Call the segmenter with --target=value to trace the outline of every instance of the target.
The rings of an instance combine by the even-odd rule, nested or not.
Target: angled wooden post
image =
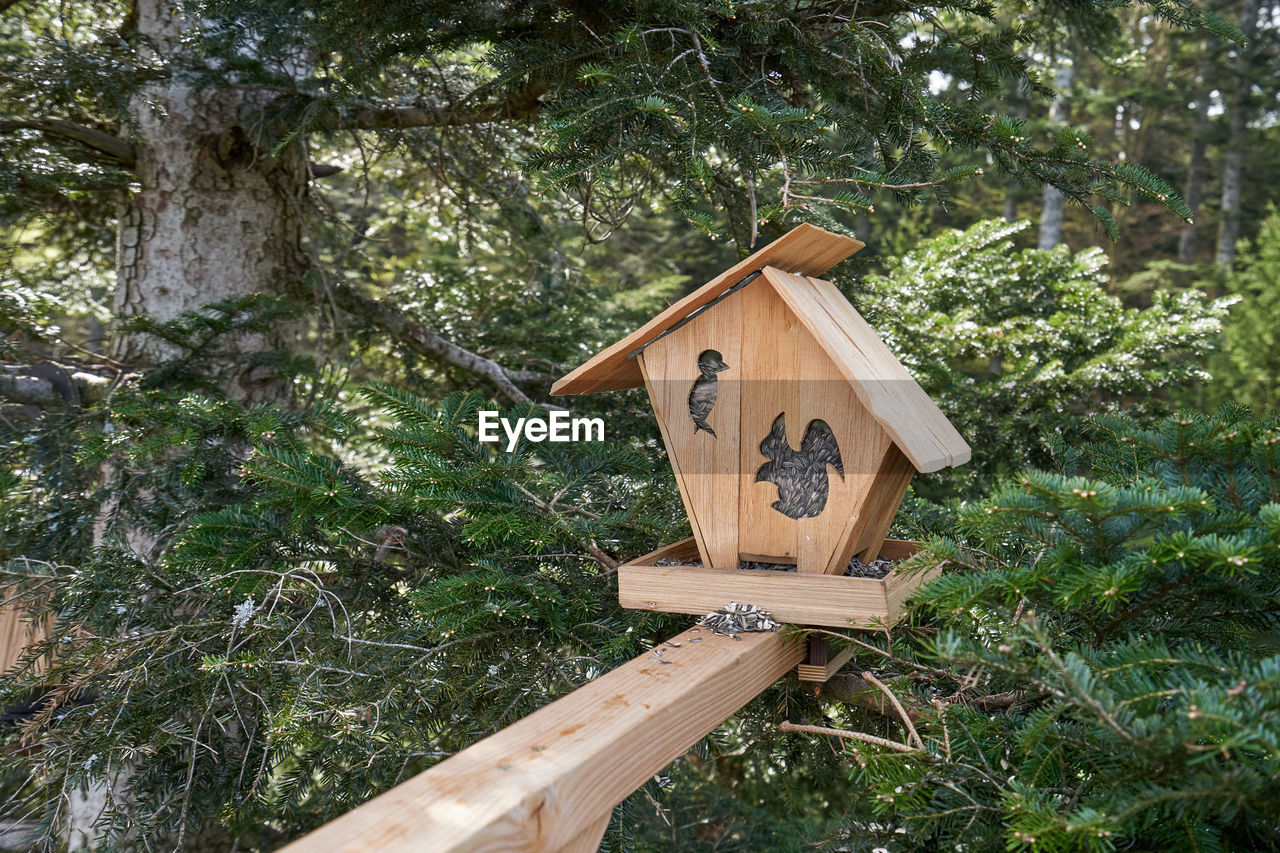
[[[646,653],[400,785],[283,849],[289,853],[355,853],[359,851],[433,851],[437,853],[492,851],[562,851],[578,853],[597,849],[613,807],[803,659],[805,645],[777,633],[745,633],[735,639],[692,628],[658,647],[660,654]]]

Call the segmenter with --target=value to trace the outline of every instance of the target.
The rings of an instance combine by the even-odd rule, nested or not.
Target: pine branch
[[[124,168],[133,168],[136,163],[136,153],[133,146],[126,140],[101,130],[59,118],[39,118],[18,120],[0,121],[0,133],[6,133],[18,130],[30,129],[39,130],[47,135],[71,140],[116,159]]]
[[[405,314],[367,297],[347,285],[336,285],[331,290],[334,304],[342,310],[366,320],[386,332],[414,352],[456,367],[492,382],[503,396],[517,403],[533,403],[529,396],[514,383],[517,379],[524,381],[535,377],[530,371],[512,372],[490,359],[459,346],[408,318]]]

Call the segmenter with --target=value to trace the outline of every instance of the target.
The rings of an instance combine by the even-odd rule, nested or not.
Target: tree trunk
[[[1065,198],[1058,189],[1050,185],[1045,185],[1043,193],[1042,208],[1038,246],[1042,250],[1050,249],[1062,242],[1062,232],[1065,209]],[[1069,90],[1072,84],[1074,75],[1074,67],[1070,51],[1066,51],[1060,59],[1055,75],[1055,83],[1057,94],[1050,107],[1049,120],[1052,127],[1056,129],[1066,124],[1068,117]]]
[[[1229,113],[1229,130],[1222,179],[1221,218],[1216,259],[1219,266],[1229,268],[1233,265],[1241,230],[1241,209],[1246,139],[1251,112],[1251,95],[1252,81],[1250,69],[1253,52],[1253,41],[1257,30],[1258,0],[1242,0],[1240,28],[1247,42],[1237,48],[1234,85],[1227,106]]]
[[[171,68],[169,76],[144,88],[131,104],[135,130],[137,189],[121,214],[117,242],[117,281],[113,307],[120,318],[144,314],[162,323],[212,302],[255,293],[280,295],[297,286],[307,264],[302,248],[302,200],[307,188],[307,164],[300,145],[273,157],[258,146],[255,113],[269,95],[241,87],[198,88],[183,63],[199,59],[182,41],[190,36],[191,22],[181,17],[168,0],[135,0],[136,31]],[[95,849],[106,840],[95,824],[109,800],[121,797],[132,767],[104,769],[110,776],[68,796],[68,850]],[[222,391],[228,398],[248,403],[286,402],[290,386],[265,367],[245,367],[228,376]],[[116,333],[110,344],[113,357],[132,366],[146,366],[181,354],[181,347],[151,335]],[[241,333],[224,342],[226,348],[248,354],[282,345],[283,334]],[[125,530],[125,542],[143,559],[153,559],[154,539],[146,530]],[[100,518],[93,536],[100,545],[106,533]]]
[[[1207,79],[1210,70],[1206,62],[1198,77],[1198,88],[1196,96],[1197,113],[1192,131],[1192,139],[1183,198],[1191,211],[1192,221],[1186,224],[1180,233],[1177,257],[1181,263],[1194,263],[1198,247],[1199,209],[1203,199],[1203,185],[1206,169],[1206,140],[1209,123],[1209,106],[1210,94]],[[1205,43],[1204,49],[1207,54],[1210,47]]]
[[[1015,179],[1011,179],[1006,183],[1003,213],[1004,220],[1011,223],[1017,221],[1017,210],[1020,194],[1022,189],[1021,182]],[[1023,81],[1019,81],[1011,98],[1010,112],[1025,122],[1029,118],[1030,110],[1030,103],[1026,85]]]
[[[162,322],[211,302],[252,293],[279,294],[298,284],[306,264],[302,248],[301,202],[307,186],[307,165],[299,145],[275,158],[258,148],[252,115],[264,96],[247,89],[231,87],[199,89],[177,68],[166,81],[149,86],[132,104],[138,135],[136,172],[140,186],[121,218],[118,237],[118,269],[114,308],[122,318],[144,313]],[[182,35],[190,27],[165,0],[139,0],[136,4],[138,34],[150,39],[161,56],[172,61],[183,56]],[[240,372],[224,390],[229,398],[249,402],[280,401],[288,391],[270,372],[259,368]],[[151,364],[178,354],[178,347],[148,335],[117,335],[112,344],[113,357],[131,364]],[[232,349],[251,353],[280,344],[279,336],[243,335],[229,342]]]

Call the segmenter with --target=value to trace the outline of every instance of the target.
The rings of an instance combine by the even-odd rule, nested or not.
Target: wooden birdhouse
[[[848,577],[851,561],[899,560],[914,551],[913,544],[885,539],[912,475],[962,464],[970,458],[970,447],[872,329],[833,285],[816,277],[863,247],[859,241],[803,224],[709,282],[555,383],[553,394],[569,395],[647,386],[694,535],[620,568],[620,598],[623,606],[686,613],[707,613],[733,600],[755,604],[785,623],[850,627],[892,622],[902,601],[920,579]]]

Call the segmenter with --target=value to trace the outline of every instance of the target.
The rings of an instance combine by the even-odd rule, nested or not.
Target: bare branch
[[[42,408],[67,404],[78,405],[83,401],[101,399],[110,385],[110,379],[48,362],[32,365],[0,365],[0,399],[21,405]]]
[[[898,714],[881,692],[869,682],[858,675],[851,673],[838,673],[825,682],[813,685],[814,692],[821,700],[836,702],[870,711],[891,719],[899,719]],[[934,712],[913,705],[906,707],[906,711],[913,721],[933,716]]]
[[[397,106],[383,106],[365,103],[356,103],[339,110],[323,114],[316,119],[318,128],[328,130],[361,129],[369,130],[411,128],[468,126],[524,118],[538,112],[543,106],[539,99],[549,88],[545,82],[538,81],[529,83],[502,101],[492,101],[470,106],[454,104],[436,107],[425,107],[417,105]]]
[[[0,121],[0,134],[25,129],[38,130],[48,135],[72,140],[101,153],[106,154],[118,161],[123,167],[132,168],[136,163],[136,153],[131,143],[124,139],[104,131],[58,118],[31,119]]]
[[[852,739],[902,752],[916,753],[921,751],[912,746],[876,736],[854,731],[817,726],[791,723],[790,721],[784,721],[778,725],[778,730],[784,732],[800,732],[838,737],[842,739]]]
[[[336,285],[331,290],[334,304],[342,310],[366,320],[389,334],[412,351],[486,379],[492,383],[501,394],[514,402],[532,404],[533,400],[513,382],[513,374],[496,362],[457,345],[408,318],[405,314],[367,297],[347,285]],[[522,372],[516,376],[528,376],[529,372]]]
[[[559,526],[572,534],[572,530],[565,517],[566,513],[556,508],[554,498],[549,504],[518,483],[511,481],[512,485],[540,510],[551,515]],[[596,562],[608,573],[616,572],[621,564],[602,550],[594,539],[579,540],[592,559]],[[571,510],[577,512],[582,510]],[[588,516],[592,515],[587,511]]]
[[[886,686],[869,671],[863,671],[862,677],[886,695],[898,713],[900,718],[909,731],[911,737],[919,747],[923,748],[924,744],[911,718],[907,713],[898,699]]]

